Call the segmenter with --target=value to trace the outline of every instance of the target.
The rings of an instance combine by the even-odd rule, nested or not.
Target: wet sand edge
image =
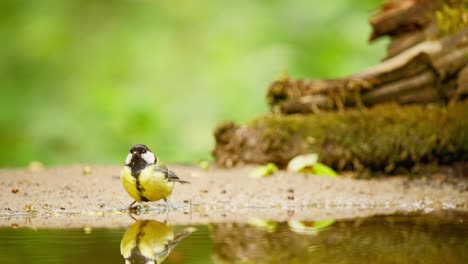
[[[172,224],[199,224],[229,222],[247,222],[254,218],[270,219],[279,221],[341,219],[410,212],[430,212],[440,210],[468,210],[468,178],[458,178],[456,184],[447,180],[448,175],[436,174],[411,180],[407,177],[395,177],[367,180],[359,180],[346,177],[333,178],[321,176],[309,176],[281,171],[272,176],[260,179],[253,179],[247,176],[252,167],[247,166],[230,169],[211,168],[206,171],[197,167],[174,165],[170,167],[182,178],[191,182],[191,184],[177,185],[171,198],[171,207],[167,220]],[[0,185],[3,190],[0,194],[0,226],[44,228],[117,227],[126,226],[134,221],[124,210],[132,201],[121,185],[119,177],[121,166],[93,166],[78,165],[72,166],[48,168],[38,171],[32,171],[21,169],[0,169]],[[163,202],[154,202],[143,205],[141,214],[136,218],[166,221],[166,207]]]

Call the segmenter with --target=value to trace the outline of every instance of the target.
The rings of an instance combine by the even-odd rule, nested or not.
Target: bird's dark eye
[[[144,153],[142,154],[146,153],[146,149],[143,149],[142,153]]]

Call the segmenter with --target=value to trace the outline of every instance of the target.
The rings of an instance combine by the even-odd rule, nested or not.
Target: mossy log
[[[280,166],[286,166],[290,159],[300,154],[313,152],[319,154],[322,162],[338,170],[362,170],[366,168],[377,171],[394,172],[399,168],[410,168],[417,164],[432,163],[448,163],[468,160],[468,99],[447,106],[430,104],[401,106],[394,104],[384,104],[368,109],[357,109],[340,112],[324,112],[306,115],[287,115],[269,114],[255,119],[246,125],[239,126],[232,123],[226,123],[218,127],[215,132],[216,146],[213,153],[219,165],[229,167],[237,164],[248,163],[264,164],[272,162]]]
[[[423,42],[363,72],[345,78],[332,80],[294,80],[287,77],[276,81],[269,86],[267,98],[273,112],[279,112],[287,114],[298,113],[311,113],[323,110],[329,110],[368,106],[386,102],[396,102],[402,104],[440,102],[453,101],[468,96],[467,92],[460,84],[467,72],[461,70],[468,65],[468,28],[439,41],[429,41]]]
[[[468,5],[466,0],[390,0],[383,3],[379,12],[372,16],[369,21],[373,31],[369,39],[371,41],[386,35],[391,38],[387,51],[388,51],[387,58],[392,57],[409,48],[419,43],[429,40],[439,39],[440,36],[449,35],[468,27]]]
[[[368,169],[393,173],[399,168],[410,168],[423,163],[448,163],[468,160],[468,53],[468,15],[466,1],[460,0],[391,0],[382,5],[381,11],[372,17],[370,21],[373,28],[372,40],[382,36],[392,37],[387,58],[382,62],[364,71],[347,77],[330,80],[296,80],[285,76],[271,84],[268,90],[267,98],[272,114],[260,117],[245,126],[238,126],[232,123],[223,124],[215,130],[216,146],[213,152],[218,164],[225,166],[232,166],[239,163],[254,163],[263,164],[271,162],[284,167],[295,155],[312,152],[319,153],[323,162],[339,170],[357,170]]]

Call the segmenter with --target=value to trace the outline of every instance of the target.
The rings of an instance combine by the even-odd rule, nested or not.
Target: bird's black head
[[[135,176],[139,175],[141,171],[142,170],[148,165],[155,164],[157,160],[155,155],[150,151],[148,147],[142,144],[136,144],[130,149],[130,153],[127,156],[125,165],[131,168],[132,172],[132,175]]]
[[[148,147],[146,145],[142,144],[135,144],[135,146],[134,144],[130,150],[130,153],[137,154],[141,154],[139,155],[146,153],[148,151],[150,151]]]

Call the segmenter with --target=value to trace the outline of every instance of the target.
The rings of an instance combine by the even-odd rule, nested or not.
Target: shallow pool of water
[[[317,221],[300,221],[278,222],[262,219],[249,219],[244,223],[221,223],[199,226],[172,226],[166,223],[149,219],[136,221],[125,229],[35,229],[28,228],[4,227],[0,228],[0,263],[126,263],[224,263],[468,263],[468,214],[454,211],[443,211],[438,213],[384,216],[336,221],[332,219]],[[159,262],[149,262],[155,259]]]

